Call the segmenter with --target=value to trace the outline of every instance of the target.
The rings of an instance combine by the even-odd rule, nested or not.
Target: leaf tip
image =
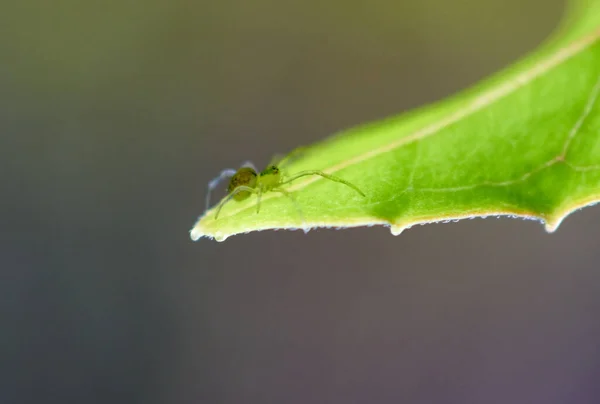
[[[204,237],[215,240],[219,242],[227,240],[231,236],[238,233],[234,232],[227,233],[220,230],[216,229],[211,225],[207,221],[207,214],[205,213],[204,215],[200,216],[190,231],[190,238],[193,241],[197,241]]]
[[[225,240],[229,235],[224,235],[219,232],[212,234],[204,228],[202,221],[203,216],[201,216],[196,222],[191,230],[189,231],[190,239],[195,242],[196,241],[203,237],[214,239],[220,242]]]
[[[199,228],[199,226],[195,225],[190,231],[190,237],[192,241],[196,241],[200,239],[204,234],[202,232]]]

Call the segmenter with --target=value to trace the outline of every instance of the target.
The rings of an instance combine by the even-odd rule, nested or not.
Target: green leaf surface
[[[581,0],[573,3],[560,29],[540,48],[524,59],[473,87],[443,101],[394,117],[348,130],[310,147],[309,151],[285,167],[288,175],[304,170],[322,170],[353,183],[365,193],[364,198],[349,187],[316,176],[304,177],[283,187],[296,198],[296,204],[280,193],[268,192],[262,196],[260,213],[256,214],[256,197],[226,203],[216,220],[214,208],[202,215],[190,232],[193,241],[205,236],[221,241],[232,235],[256,230],[325,227],[339,228],[379,224],[390,226],[394,235],[415,224],[475,217],[505,215],[539,219],[549,232],[554,231],[568,214],[581,207],[600,201],[600,7],[600,0]]]

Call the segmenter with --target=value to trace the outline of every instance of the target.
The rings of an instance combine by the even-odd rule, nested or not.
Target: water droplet
[[[407,227],[408,226],[402,225],[391,225],[390,228],[392,235],[397,236],[401,234]]]
[[[214,236],[214,237],[217,242],[221,242],[225,241],[228,237],[228,236],[221,233],[216,233]]]

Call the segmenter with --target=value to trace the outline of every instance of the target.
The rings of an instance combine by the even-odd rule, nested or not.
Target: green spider
[[[209,182],[206,200],[206,210],[209,210],[211,193],[223,179],[230,178],[226,197],[218,204],[215,216],[215,221],[218,217],[220,212],[224,205],[233,199],[237,201],[242,201],[248,198],[253,194],[257,194],[257,208],[256,213],[260,213],[260,206],[262,195],[268,192],[278,192],[289,198],[294,204],[300,216],[302,217],[301,211],[295,199],[291,193],[281,187],[299,178],[306,176],[317,175],[329,180],[343,184],[351,188],[364,197],[366,196],[360,189],[351,183],[338,177],[323,172],[318,170],[308,170],[299,172],[288,178],[284,178],[280,168],[286,162],[294,155],[302,150],[297,150],[282,159],[274,159],[263,171],[259,172],[251,162],[244,163],[238,170],[230,169],[223,170],[219,176]]]

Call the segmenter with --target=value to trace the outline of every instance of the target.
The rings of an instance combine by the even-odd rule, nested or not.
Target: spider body
[[[228,191],[228,194],[232,194],[238,186],[247,186],[251,188],[255,188],[258,180],[258,175],[255,170],[251,167],[241,167],[230,179],[227,191]],[[234,194],[233,199],[240,201],[244,200],[251,196],[252,192],[245,191]]]
[[[291,199],[301,217],[303,216],[294,197],[289,192],[281,187],[301,177],[313,175],[317,175],[329,180],[343,184],[353,189],[364,197],[365,195],[358,187],[338,177],[316,170],[301,171],[288,178],[283,177],[280,167],[283,161],[287,160],[289,156],[280,161],[279,166],[272,163],[259,173],[252,163],[246,162],[242,167],[237,170],[229,169],[225,170],[216,178],[209,183],[208,191],[206,201],[206,209],[208,210],[210,203],[210,193],[219,183],[226,178],[230,177],[227,191],[228,195],[218,204],[215,216],[216,221],[223,206],[231,200],[241,201],[249,198],[252,194],[256,194],[257,198],[257,213],[259,213],[261,200],[262,195],[268,192],[278,192]]]
[[[261,183],[263,187],[271,189],[275,187],[281,183],[282,177],[280,169],[275,165],[270,165],[262,171],[259,178]]]

